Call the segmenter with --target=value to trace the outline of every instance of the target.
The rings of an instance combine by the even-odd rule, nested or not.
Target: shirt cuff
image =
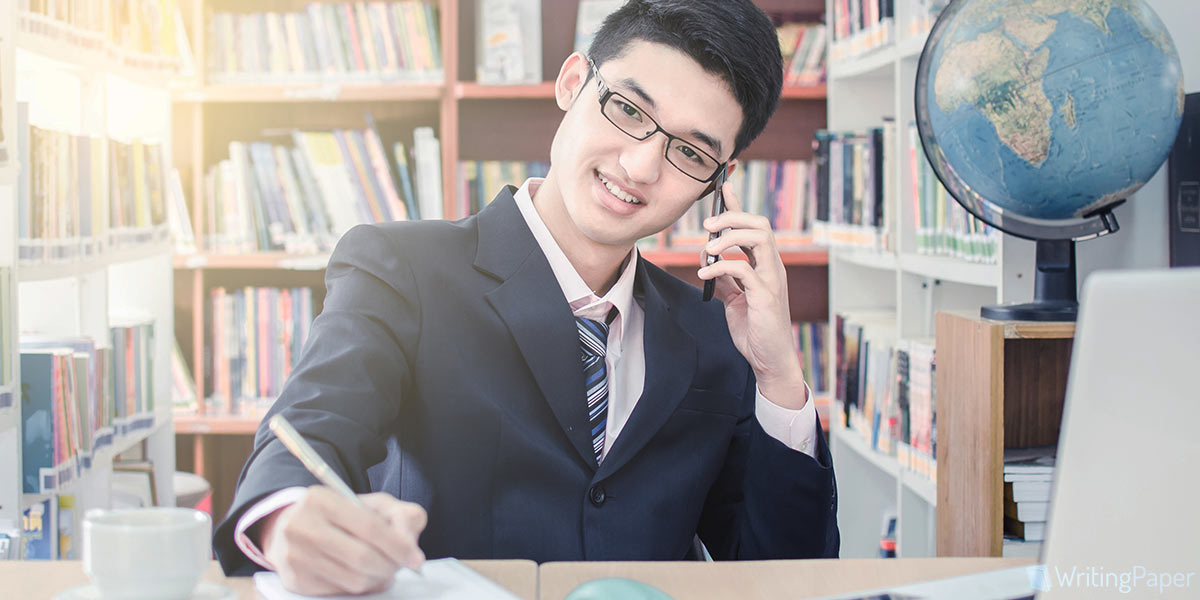
[[[295,486],[278,491],[268,496],[254,505],[241,516],[236,524],[234,538],[237,547],[251,560],[266,569],[273,570],[272,566],[263,553],[250,538],[246,532],[259,521],[265,517],[300,500],[307,489],[301,486]]]
[[[812,457],[814,452],[817,428],[816,413],[812,393],[806,381],[805,386],[806,401],[804,407],[798,410],[784,408],[768,400],[756,386],[756,416],[761,426],[766,433],[790,448]]]

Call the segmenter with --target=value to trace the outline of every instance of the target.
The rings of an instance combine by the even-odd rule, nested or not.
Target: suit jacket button
[[[594,506],[599,507],[605,503],[606,499],[606,493],[604,487],[601,485],[595,485],[590,488],[589,493],[589,500]]]

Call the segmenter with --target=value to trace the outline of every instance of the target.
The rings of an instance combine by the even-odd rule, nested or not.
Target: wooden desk
[[[1034,559],[976,558],[930,558],[926,559],[843,559],[788,561],[720,562],[619,562],[597,563],[576,562],[546,563],[539,568],[539,600],[561,600],[580,583],[602,577],[626,577],[654,585],[676,600],[739,599],[795,599],[847,593],[1035,563]]]
[[[74,587],[87,584],[88,580],[79,561],[0,561],[0,598],[19,600],[50,600],[57,594]],[[537,564],[526,560],[467,560],[463,563],[525,600],[537,600]],[[258,597],[254,590],[253,579],[248,577],[226,578],[214,560],[206,576],[207,580],[221,583],[234,589],[240,599],[254,599]]]
[[[696,562],[573,562],[537,564],[523,560],[468,560],[463,562],[525,600],[561,600],[579,584],[595,578],[620,576],[643,581],[661,589],[677,600],[740,599],[794,599],[845,593],[1035,563],[1034,559],[974,558],[868,559],[700,563]],[[0,561],[0,580],[4,597],[25,600],[49,600],[62,591],[88,583],[79,561]],[[256,599],[252,578],[225,578],[215,561],[206,576],[206,580],[219,582],[234,589],[242,599]]]

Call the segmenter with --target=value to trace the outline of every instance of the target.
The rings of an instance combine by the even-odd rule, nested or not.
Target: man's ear
[[[580,94],[590,74],[590,66],[586,57],[582,53],[574,52],[566,58],[555,81],[554,91],[556,102],[560,109],[564,111],[568,110],[575,100]]]
[[[732,159],[728,162],[727,171],[727,178],[732,176],[735,171],[739,165],[738,159]]]

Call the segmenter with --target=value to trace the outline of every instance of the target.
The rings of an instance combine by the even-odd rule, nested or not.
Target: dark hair
[[[777,35],[769,17],[749,0],[630,0],[606,18],[589,48],[589,56],[597,66],[622,56],[632,41],[639,40],[667,45],[692,57],[706,71],[720,77],[729,84],[744,113],[744,119],[735,141],[733,156],[737,156],[758,136],[777,107],[782,87],[782,60]]]

